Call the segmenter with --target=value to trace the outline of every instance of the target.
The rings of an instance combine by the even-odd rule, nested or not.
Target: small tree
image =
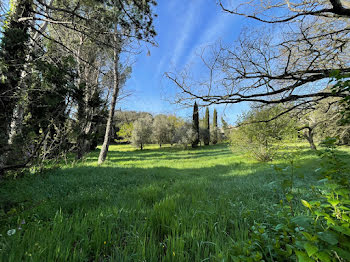
[[[228,139],[230,136],[230,129],[229,125],[222,116],[221,118],[222,127],[223,131],[224,139]]]
[[[132,136],[133,128],[133,123],[131,123],[125,122],[120,128],[118,132],[117,131],[117,135],[123,139],[123,140],[130,141]]]
[[[272,160],[276,153],[279,145],[288,138],[296,137],[297,132],[296,129],[296,124],[290,116],[286,115],[281,116],[272,121],[269,121],[272,117],[279,113],[284,109],[280,106],[256,108],[243,115],[238,123],[239,127],[234,128],[231,132],[230,137],[232,148],[247,152],[257,159],[257,160],[266,162]]]
[[[160,148],[162,144],[167,143],[170,141],[169,132],[170,132],[170,128],[168,118],[166,115],[158,115],[154,118],[153,125],[153,136],[154,140],[159,144]]]
[[[209,113],[209,108],[207,107],[206,109],[204,123],[205,132],[204,135],[204,143],[205,145],[209,145],[210,141],[210,130]]]
[[[217,112],[215,108],[213,114],[213,118],[212,135],[212,142],[213,144],[217,144],[218,140],[218,136],[217,119]]]
[[[152,118],[148,116],[139,119],[134,122],[134,127],[131,140],[133,145],[140,148],[142,151],[143,149],[145,144],[150,143],[151,143],[152,133]]]
[[[167,120],[168,122],[168,129],[169,127],[168,134],[168,139],[170,144],[173,145],[175,142],[176,144],[176,135],[177,131],[184,123],[184,121],[180,118],[179,118],[174,115],[169,115]]]
[[[196,134],[195,134],[191,124],[187,123],[184,123],[182,126],[177,129],[176,135],[174,141],[175,139],[176,144],[182,145],[185,150],[189,144],[192,144],[193,141]]]
[[[194,103],[193,114],[193,118],[192,127],[194,135],[192,143],[192,148],[194,148],[198,146],[199,140],[199,121],[198,106],[196,102]]]

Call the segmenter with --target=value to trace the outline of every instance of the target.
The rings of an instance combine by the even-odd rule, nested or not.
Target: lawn
[[[107,161],[101,166],[97,165],[98,151],[92,153],[81,163],[64,164],[58,169],[51,170],[41,174],[33,174],[14,180],[0,182],[0,261],[231,261],[236,254],[235,244],[249,240],[249,233],[254,223],[279,223],[273,215],[279,207],[278,203],[284,199],[283,190],[279,183],[284,179],[275,170],[272,165],[285,165],[288,161],[281,158],[272,163],[260,163],[239,152],[232,152],[225,144],[186,150],[177,148],[150,146],[141,151],[126,145],[120,146],[111,146]],[[300,197],[306,198],[312,194],[310,186],[316,183],[317,178],[314,170],[320,166],[317,155],[303,146],[298,157],[297,180],[295,184],[295,200],[296,212],[301,212],[305,210],[300,203]],[[349,157],[348,150],[343,152],[345,157]]]

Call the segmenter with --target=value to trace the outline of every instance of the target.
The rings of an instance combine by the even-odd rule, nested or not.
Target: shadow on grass
[[[224,144],[216,145],[204,146],[196,148],[191,148],[184,150],[180,148],[176,147],[167,147],[163,148],[151,149],[138,150],[138,149],[127,151],[112,151],[108,152],[108,161],[112,162],[116,162],[141,161],[148,160],[146,161],[157,160],[169,160],[192,159],[196,159],[204,157],[213,157],[233,155],[232,151]],[[89,155],[84,161],[85,163],[97,162],[97,158],[100,150],[96,150]]]
[[[93,167],[81,166],[53,171],[46,175],[26,178],[16,181],[9,181],[0,186],[0,208],[7,214],[11,209],[22,210],[23,217],[33,212],[42,220],[50,220],[60,208],[64,213],[72,214],[77,210],[88,212],[97,208],[118,206],[128,208],[136,208],[140,202],[151,206],[165,198],[177,194],[184,195],[190,200],[194,194],[198,200],[213,199],[226,197],[247,206],[251,206],[251,202],[257,202],[253,205],[258,208],[258,204],[275,203],[279,201],[282,192],[280,188],[273,193],[268,183],[279,179],[270,164],[262,163],[251,163],[233,162],[232,164],[198,168],[188,168],[152,167],[148,168],[122,167]],[[306,178],[299,181],[300,186],[306,187],[314,182],[312,171],[317,165],[314,160],[309,160],[302,163]],[[203,152],[203,156],[207,156],[208,152]]]

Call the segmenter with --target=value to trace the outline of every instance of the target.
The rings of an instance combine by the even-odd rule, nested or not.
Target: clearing
[[[273,213],[279,208],[278,202],[283,198],[283,191],[280,183],[283,179],[274,169],[272,164],[284,165],[288,162],[281,160],[270,163],[259,163],[238,152],[232,153],[228,145],[222,144],[190,150],[166,147],[160,149],[152,145],[141,151],[126,145],[110,147],[107,160],[103,166],[97,166],[98,151],[91,153],[83,163],[64,165],[59,169],[51,170],[39,175],[30,175],[16,180],[0,182],[0,234],[0,261],[200,261],[229,261],[235,253],[234,244],[249,240],[248,232],[254,223],[275,223]],[[297,178],[295,192],[296,196],[310,192],[310,187],[316,180],[315,169],[319,167],[318,156],[303,145],[298,162],[300,166],[296,172],[305,176]],[[297,212],[303,209],[297,196],[295,202]]]

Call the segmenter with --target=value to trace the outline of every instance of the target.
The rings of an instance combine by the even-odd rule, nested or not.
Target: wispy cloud
[[[179,38],[176,44],[173,55],[171,60],[174,65],[176,66],[182,55],[186,46],[187,41],[190,39],[192,31],[195,29],[195,18],[200,16],[202,0],[192,0],[186,13],[183,17],[187,18],[184,24],[177,33],[179,33]]]
[[[192,48],[183,64],[183,66],[185,66],[193,62],[193,61],[197,55],[197,53],[201,47],[205,45],[214,43],[216,41],[221,37],[225,35],[227,30],[230,26],[233,26],[234,20],[234,16],[228,15],[220,12],[212,19],[210,24],[196,44]]]

